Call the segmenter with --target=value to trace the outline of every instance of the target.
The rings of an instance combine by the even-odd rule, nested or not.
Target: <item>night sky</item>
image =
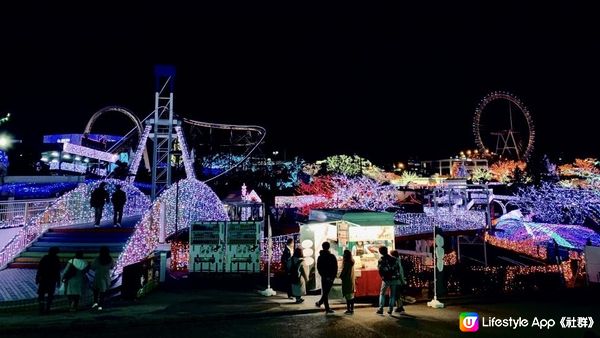
[[[277,8],[163,8],[159,10],[120,8],[118,14],[108,8],[71,8],[81,15],[71,15],[54,7],[23,11],[2,10],[0,17],[2,74],[0,84],[0,112],[11,112],[13,121],[1,127],[25,142],[11,156],[22,149],[37,150],[45,133],[81,133],[92,113],[105,106],[115,104],[127,107],[142,116],[152,111],[154,103],[153,64],[168,63],[177,66],[175,109],[179,115],[203,121],[262,125],[268,129],[268,147],[314,160],[331,154],[356,153],[382,165],[417,155],[420,159],[438,159],[475,146],[471,129],[474,107],[491,90],[509,90],[526,102],[536,123],[537,149],[553,154],[598,156],[597,123],[589,122],[597,116],[600,67],[599,28],[591,9],[578,7],[511,7],[501,4],[488,8],[441,6],[361,10]],[[116,124],[125,124],[127,120],[116,118]]]

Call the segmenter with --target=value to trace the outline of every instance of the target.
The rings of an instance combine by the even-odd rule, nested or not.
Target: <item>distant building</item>
[[[460,166],[464,166],[468,174],[471,174],[475,169],[480,168],[488,169],[488,160],[484,159],[466,159],[451,158],[447,159],[443,159],[435,161],[422,161],[420,166],[424,169],[427,168],[429,175],[433,174],[437,174],[441,176],[452,176],[452,169],[454,165]]]
[[[128,162],[129,155],[127,153],[117,154],[113,154],[106,151],[123,137],[119,136],[99,134],[54,134],[44,136],[43,141],[46,151],[42,152],[40,161],[47,164],[51,173],[75,173],[84,174],[88,173],[95,174],[99,176],[105,176],[115,168],[115,161]]]

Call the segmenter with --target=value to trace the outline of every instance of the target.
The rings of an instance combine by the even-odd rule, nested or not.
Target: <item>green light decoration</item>
[[[7,113],[4,117],[0,118],[0,125],[1,125],[9,121],[10,117],[10,113]]]

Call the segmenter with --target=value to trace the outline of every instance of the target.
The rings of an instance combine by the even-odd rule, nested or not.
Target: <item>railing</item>
[[[40,199],[38,200],[18,200],[0,201],[0,229],[21,226],[27,223],[27,221],[41,213],[57,199]]]
[[[48,229],[56,226],[81,223],[90,222],[94,219],[94,211],[89,205],[90,193],[102,182],[98,181],[86,185],[82,185],[62,196],[52,203],[36,216],[27,221],[27,222],[13,238],[0,252],[0,270],[4,269],[10,261],[31,244]],[[102,181],[108,184],[107,187],[109,192],[114,190],[114,185],[120,184],[127,195],[127,202],[124,211],[124,216],[140,215],[150,207],[150,199],[132,185],[119,180],[110,179]],[[102,219],[109,219],[113,213],[112,204],[106,204]]]

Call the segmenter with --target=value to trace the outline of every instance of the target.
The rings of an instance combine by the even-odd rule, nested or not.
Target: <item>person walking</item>
[[[105,189],[106,183],[102,181],[98,187],[98,188],[94,189],[91,195],[90,205],[95,211],[95,221],[94,226],[99,227],[103,212],[104,204],[109,202],[109,194]]]
[[[324,304],[326,314],[335,312],[330,308],[328,301],[329,292],[330,292],[333,285],[334,280],[337,275],[337,260],[335,256],[329,252],[330,247],[330,243],[326,241],[322,243],[322,249],[318,258],[317,263],[317,270],[321,277],[322,298],[314,304],[319,307]]]
[[[354,314],[354,304],[355,282],[355,276],[354,265],[355,263],[350,250],[344,250],[343,257],[343,266],[340,275],[342,282],[342,294],[346,300],[347,306],[347,310],[345,314]]]
[[[80,299],[85,290],[87,283],[87,278],[86,274],[89,269],[89,263],[83,259],[83,251],[76,251],[75,258],[69,260],[65,269],[65,273],[63,275],[63,283],[66,283],[65,288],[65,292],[68,298],[70,307],[70,311],[77,311]]]
[[[60,285],[61,277],[61,267],[59,257],[58,259],[59,248],[55,246],[48,249],[48,253],[39,262],[35,280],[38,287],[38,296],[39,310],[40,314],[49,313],[55,292],[56,287]]]
[[[383,246],[378,249],[381,256],[378,262],[378,268],[382,281],[379,299],[379,308],[376,313],[379,314],[383,314],[383,308],[385,304],[385,296],[389,288],[390,290],[389,307],[388,314],[392,313],[396,297],[396,287],[399,283],[400,275],[397,260],[393,257],[389,255],[387,247]]]
[[[396,290],[396,295],[395,300],[397,304],[395,312],[402,314],[405,314],[405,310],[403,306],[403,294],[402,290],[406,287],[407,283],[399,254],[396,250],[391,251],[391,256],[396,259],[398,265],[399,275],[399,280],[398,285],[395,286]]]
[[[294,251],[294,242],[293,238],[288,238],[283,252],[281,258],[282,269],[283,269],[285,274],[284,277],[286,290],[288,299],[293,299],[292,289],[291,270],[291,262],[292,254]]]
[[[308,274],[304,262],[303,256],[303,252],[301,248],[296,248],[293,255],[290,260],[290,278],[292,295],[294,296],[297,304],[304,302],[304,300],[301,296],[305,294],[305,284],[308,279]]]
[[[111,199],[113,206],[114,213],[113,222],[114,227],[120,227],[122,219],[123,213],[123,209],[126,202],[126,193],[121,189],[121,185],[116,185],[116,190],[113,194]]]
[[[110,288],[111,284],[111,271],[114,267],[114,261],[110,254],[108,246],[102,246],[99,252],[99,256],[92,262],[91,269],[95,271],[93,286],[94,303],[91,308],[97,308],[99,312],[103,310],[105,294]]]

